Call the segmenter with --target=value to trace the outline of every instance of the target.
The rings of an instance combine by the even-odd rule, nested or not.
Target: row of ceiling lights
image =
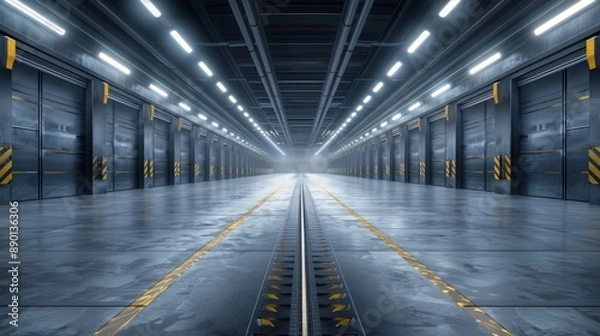
[[[18,0],[5,0],[6,3],[12,6],[24,14],[61,36],[65,35],[66,30],[31,8],[27,6]],[[104,52],[100,52],[98,58],[126,75],[131,75],[131,70],[123,64]],[[177,43],[188,53],[194,51],[175,29],[170,34]],[[145,7],[150,11],[153,16],[160,17],[162,14],[150,0],[140,0]],[[259,148],[229,131],[224,127],[220,130],[234,139],[255,149],[259,150]],[[169,96],[166,90],[159,85],[151,83],[148,88],[165,99]],[[261,132],[276,149],[285,155],[278,146],[274,144],[269,137],[267,132],[264,132],[256,123],[252,121],[256,129]],[[209,67],[202,61],[197,64],[208,77],[212,77],[213,73]],[[192,107],[186,102],[182,101],[177,105],[187,112],[192,112]],[[217,82],[217,86],[223,93],[227,92],[227,89],[221,82]],[[202,114],[198,114],[198,118],[204,121],[208,121],[208,117]],[[237,101],[234,96],[229,95],[229,100],[236,105]],[[211,121],[211,125],[218,129],[220,126],[217,121]],[[236,107],[240,111],[244,111],[242,104]],[[249,118],[248,112],[244,115]]]
[[[248,112],[245,112],[243,105],[239,104],[237,100],[233,95],[229,94],[228,99],[233,105],[237,104],[237,110],[244,113],[245,116],[252,126],[266,138],[281,154],[285,156],[285,154],[270,138],[269,132],[262,129],[253,119]],[[193,50],[181,35],[177,31],[173,30],[170,34],[183,49],[189,54],[193,52]],[[150,0],[140,0],[150,13],[157,18],[162,15],[160,11]],[[198,64],[208,77],[212,77],[213,73],[209,67],[202,61]],[[222,82],[218,81],[216,84],[221,93],[225,94],[229,91]],[[215,123],[211,123],[216,127],[219,126]],[[228,131],[224,128],[222,128],[224,132]],[[198,116],[204,120],[201,115]]]
[[[538,36],[558,25],[577,13],[595,2],[595,0],[581,0],[550,20],[546,22],[534,30],[534,34]],[[502,59],[502,54],[497,52],[471,68],[469,74],[474,75]],[[330,138],[315,155],[319,155],[337,136],[357,114],[357,112],[363,109],[363,105],[359,105],[342,126],[336,132],[332,133]],[[425,30],[419,36],[409,47],[407,51],[411,54],[415,52],[427,39],[431,35],[429,31]],[[446,5],[439,13],[440,17],[445,18],[460,2],[460,0],[450,0]],[[364,140],[380,130],[375,126],[371,131],[364,134],[347,145],[343,146],[341,150],[345,149]],[[448,83],[437,87],[431,94],[431,98],[435,98],[448,91],[452,88],[452,84]],[[391,67],[387,73],[387,77],[393,77],[401,67],[402,63],[398,61]],[[408,107],[409,112],[415,111],[422,106],[422,102],[415,102]],[[384,86],[383,82],[380,82],[371,90],[376,93]],[[402,117],[402,113],[397,113],[391,119],[391,121],[396,121]],[[389,125],[387,120],[378,125],[382,129]],[[367,103],[373,98],[369,95],[363,99],[363,103]]]

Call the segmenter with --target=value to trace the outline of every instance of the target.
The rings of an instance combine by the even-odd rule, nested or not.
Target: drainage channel
[[[332,249],[323,231],[315,204],[301,176],[298,181],[292,197],[289,214],[271,259],[246,335],[251,336],[309,335],[313,336],[364,336],[365,332],[361,324],[346,283]]]

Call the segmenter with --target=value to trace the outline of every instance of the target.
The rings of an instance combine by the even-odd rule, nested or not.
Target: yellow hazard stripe
[[[242,215],[216,236],[172,270],[120,312],[112,318],[92,335],[116,335],[122,330],[160,295],[165,291],[180,277],[191,267],[194,265],[212,249],[222,241],[226,236],[237,228],[242,224],[286,185],[292,180],[290,179],[283,183],[248,211]]]
[[[445,295],[457,304],[462,309],[474,318],[476,322],[489,331],[492,335],[503,336],[512,336],[513,334],[485,312],[484,310],[477,306],[469,299],[458,291],[410,253],[399,245],[393,240],[335,196],[318,182],[314,181],[320,188],[356,219],[387,245],[430,282],[433,286],[437,288]]]

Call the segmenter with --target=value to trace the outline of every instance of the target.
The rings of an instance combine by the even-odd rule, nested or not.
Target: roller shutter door
[[[209,173],[208,171],[210,181],[213,181],[217,179],[218,157],[218,149],[219,143],[217,139],[213,139],[209,145]],[[246,171],[249,173],[249,170]]]
[[[404,177],[402,169],[404,162],[404,143],[402,137],[398,134],[393,137],[394,147],[395,166],[394,171],[395,177],[395,181],[404,181]]]
[[[155,117],[154,122],[154,155],[155,165],[154,184],[156,187],[161,186],[169,185],[170,163],[170,143],[169,138],[171,125],[167,121]]]
[[[382,179],[388,181],[389,181],[391,176],[390,155],[389,143],[386,138],[383,142],[382,140],[380,147],[381,163],[380,167]]]
[[[430,162],[431,184],[437,186],[445,186],[446,179],[445,172],[446,148],[446,121],[443,115],[442,116],[433,118],[430,123]]]
[[[139,139],[138,135],[139,113],[139,106],[135,107],[129,106],[115,101],[113,102],[114,120],[114,137],[113,141],[114,149],[114,191],[134,189],[138,187],[139,172]]]
[[[378,144],[379,140],[376,141],[378,142],[374,142],[371,146],[370,151],[370,156],[371,176],[369,176],[373,179],[379,179],[379,156],[378,149],[379,151],[379,146]]]
[[[467,106],[461,107],[461,111],[462,123],[461,127],[462,133],[462,154],[461,167],[462,187],[466,189],[479,190],[492,190],[494,181],[493,172],[493,159],[496,151],[495,138],[495,121],[493,101],[489,99],[484,99],[483,101]]]
[[[85,88],[54,76],[42,73],[42,95],[41,99],[42,105],[42,166],[43,170],[42,183],[42,198],[71,196],[83,193],[82,186],[84,179],[83,169],[84,163],[84,143],[85,135],[84,124],[85,102]]]
[[[193,171],[192,166],[192,135],[191,130],[183,129],[180,132],[180,143],[181,153],[180,160],[181,170],[180,183],[184,184],[192,182],[192,175]]]
[[[198,166],[200,175],[196,176],[196,181],[207,181],[207,162],[206,158],[207,146],[207,140],[206,136],[200,135],[197,140],[196,151],[196,162]]]
[[[420,175],[420,153],[419,146],[420,132],[417,127],[408,131],[408,151],[409,149],[407,170],[408,178],[408,182],[413,183],[419,183]]]
[[[519,186],[521,195],[585,201],[589,200],[589,187],[587,181],[587,170],[589,139],[589,70],[584,62],[524,84],[519,87],[520,95],[519,157],[518,163],[522,172],[522,179]]]

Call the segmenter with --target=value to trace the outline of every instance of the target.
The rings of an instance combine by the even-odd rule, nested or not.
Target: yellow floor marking
[[[513,336],[513,334],[471,301],[416,258],[410,253],[404,249],[389,237],[335,196],[319,183],[313,180],[320,188],[348,212],[393,250],[418,272],[427,279],[430,283],[458,305],[458,306],[475,319],[475,321],[489,331],[492,336]]]
[[[160,295],[165,291],[181,276],[192,266],[195,264],[213,248],[223,240],[226,236],[237,228],[293,179],[289,179],[268,195],[252,208],[237,219],[221,232],[179,265],[168,273],[154,285],[146,291],[94,333],[93,336],[113,336],[119,333],[123,329],[146,308]]]

